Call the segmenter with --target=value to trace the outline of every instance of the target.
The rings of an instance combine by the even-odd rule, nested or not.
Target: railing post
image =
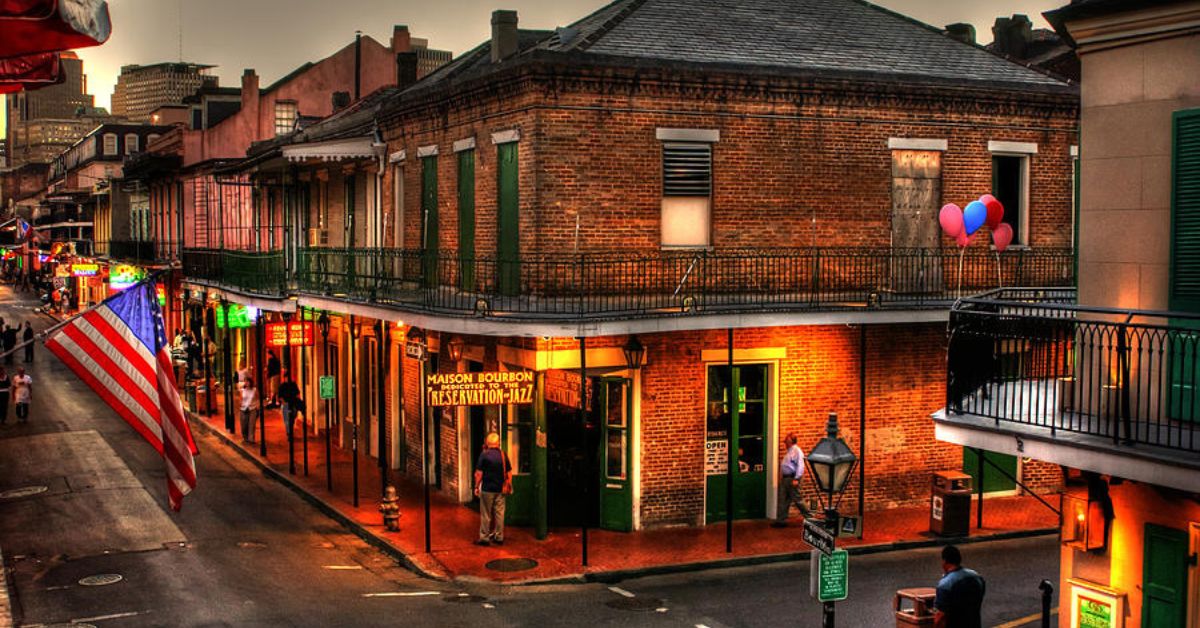
[[[815,306],[819,301],[820,283],[820,249],[814,247],[813,252],[811,276],[811,286],[810,303]]]
[[[1121,424],[1114,427],[1114,444],[1119,444],[1119,434],[1123,425],[1125,431],[1124,440],[1125,444],[1132,444],[1131,409],[1131,404],[1129,388],[1130,370],[1130,348],[1128,342],[1128,326],[1121,323],[1118,328],[1119,332],[1118,339],[1118,366],[1120,373],[1119,391],[1120,397]]]

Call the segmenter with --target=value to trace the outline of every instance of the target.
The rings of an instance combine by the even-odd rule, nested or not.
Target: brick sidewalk
[[[797,517],[788,528],[771,528],[765,520],[735,522],[733,553],[725,553],[725,525],[661,529],[629,533],[589,530],[589,566],[582,566],[580,529],[551,529],[548,539],[538,541],[530,527],[508,527],[505,546],[480,547],[473,544],[480,524],[477,512],[435,493],[431,498],[432,552],[424,552],[423,490],[419,484],[392,473],[390,477],[401,497],[401,531],[386,532],[379,512],[380,472],[376,461],[364,455],[359,459],[359,507],[352,505],[351,488],[352,459],[350,453],[333,447],[333,493],[326,489],[324,438],[309,437],[309,475],[304,477],[299,437],[296,446],[296,475],[289,475],[287,445],[278,409],[266,411],[268,453],[264,461],[257,446],[243,445],[240,437],[226,432],[218,398],[217,411],[212,417],[193,416],[193,424],[213,434],[368,540],[397,556],[412,568],[428,576],[438,578],[473,578],[508,583],[572,579],[614,579],[627,575],[807,558],[809,548],[801,540],[801,524]],[[866,513],[863,539],[839,539],[839,546],[855,551],[878,551],[942,543],[928,534],[929,510],[925,505]],[[985,500],[984,529],[971,529],[971,540],[1025,535],[1056,530],[1058,517],[1031,497],[998,497]],[[538,562],[535,568],[513,572],[493,571],[485,565],[498,558],[529,558]],[[197,490],[205,490],[202,477]]]

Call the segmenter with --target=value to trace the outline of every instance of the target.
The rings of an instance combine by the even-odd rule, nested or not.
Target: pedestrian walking
[[[24,358],[24,362],[31,363],[34,361],[34,344],[35,335],[30,322],[26,321],[22,337],[25,344],[24,349],[25,353]]]
[[[24,367],[18,368],[17,376],[12,379],[12,386],[15,402],[15,413],[19,422],[24,423],[28,423],[29,407],[32,397],[32,379],[25,371]]]
[[[807,518],[812,514],[802,500],[801,491],[801,482],[805,469],[805,459],[804,454],[798,443],[798,439],[795,433],[788,433],[785,438],[786,451],[780,465],[780,474],[777,491],[777,504],[776,517],[771,527],[786,527],[791,505],[795,504],[802,515]]]
[[[481,523],[477,545],[487,546],[490,542],[501,546],[504,542],[505,497],[512,493],[512,467],[507,457],[500,448],[500,436],[493,431],[486,436],[484,448],[477,461],[474,477],[475,481],[474,494],[480,498],[480,507]]]
[[[278,386],[278,396],[281,403],[281,415],[289,443],[293,441],[293,433],[296,414],[306,411],[305,405],[300,395],[300,389],[292,380],[287,369],[281,370],[283,382]]]
[[[956,546],[950,545],[943,548],[941,555],[944,575],[936,586],[934,628],[982,628],[981,609],[986,589],[986,582],[977,572],[963,567],[961,552]]]
[[[267,371],[267,392],[268,408],[279,407],[279,391],[281,371],[281,364],[273,349],[268,349],[267,354],[268,355],[266,367]]]
[[[7,421],[8,409],[10,400],[11,380],[4,368],[0,366],[0,425],[4,425]]]
[[[18,332],[18,328],[14,326],[5,326],[3,332],[3,347],[5,352],[4,363],[10,365],[14,363],[13,353],[17,342]]]
[[[258,393],[252,378],[247,377],[243,382],[239,383],[241,400],[240,404],[242,437],[246,443],[255,443],[254,433],[259,402]]]
[[[188,367],[188,377],[194,378],[197,374],[197,370],[201,363],[201,347],[198,340],[189,332],[187,336],[186,346]]]

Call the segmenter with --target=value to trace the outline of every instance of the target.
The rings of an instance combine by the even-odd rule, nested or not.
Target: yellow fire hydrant
[[[388,486],[385,491],[385,494],[379,506],[379,510],[383,514],[384,524],[387,530],[395,532],[399,530],[399,520],[401,516],[397,492],[394,486]]]

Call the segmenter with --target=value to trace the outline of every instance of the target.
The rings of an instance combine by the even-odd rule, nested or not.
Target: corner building
[[[299,150],[309,186],[295,219],[305,238],[294,269],[298,305],[358,323],[369,340],[388,328],[385,407],[341,417],[362,423],[378,418],[386,464],[396,475],[427,476],[449,498],[470,502],[473,465],[487,431],[499,431],[518,474],[507,518],[539,529],[586,523],[619,530],[724,521],[726,471],[736,472],[732,508],[739,519],[773,514],[782,437],[794,431],[807,451],[822,435],[827,412],[838,412],[845,437],[866,465],[845,499],[867,512],[927,500],[931,471],[964,469],[963,449],[936,441],[927,412],[945,399],[946,319],[956,296],[1012,285],[1047,291],[1074,286],[1073,226],[1078,87],[1014,63],[897,14],[857,2],[802,0],[699,4],[680,0],[621,0],[554,32],[520,29],[514,12],[495,12],[491,39],[420,81],[383,98],[368,125],[336,116],[304,131],[314,139]],[[422,403],[421,364],[404,354],[403,338],[416,330],[427,339],[432,372],[534,371],[535,391],[530,405],[426,408]],[[939,230],[937,213],[945,202],[963,205],[987,192],[1001,198],[1015,235],[1013,247],[997,255],[982,229],[962,254]],[[1056,490],[1061,481],[1057,468],[1011,457],[997,460],[1034,491]],[[1016,485],[999,480],[988,491],[1014,491]],[[343,183],[367,178],[374,193]],[[372,141],[375,125],[386,147]]]

